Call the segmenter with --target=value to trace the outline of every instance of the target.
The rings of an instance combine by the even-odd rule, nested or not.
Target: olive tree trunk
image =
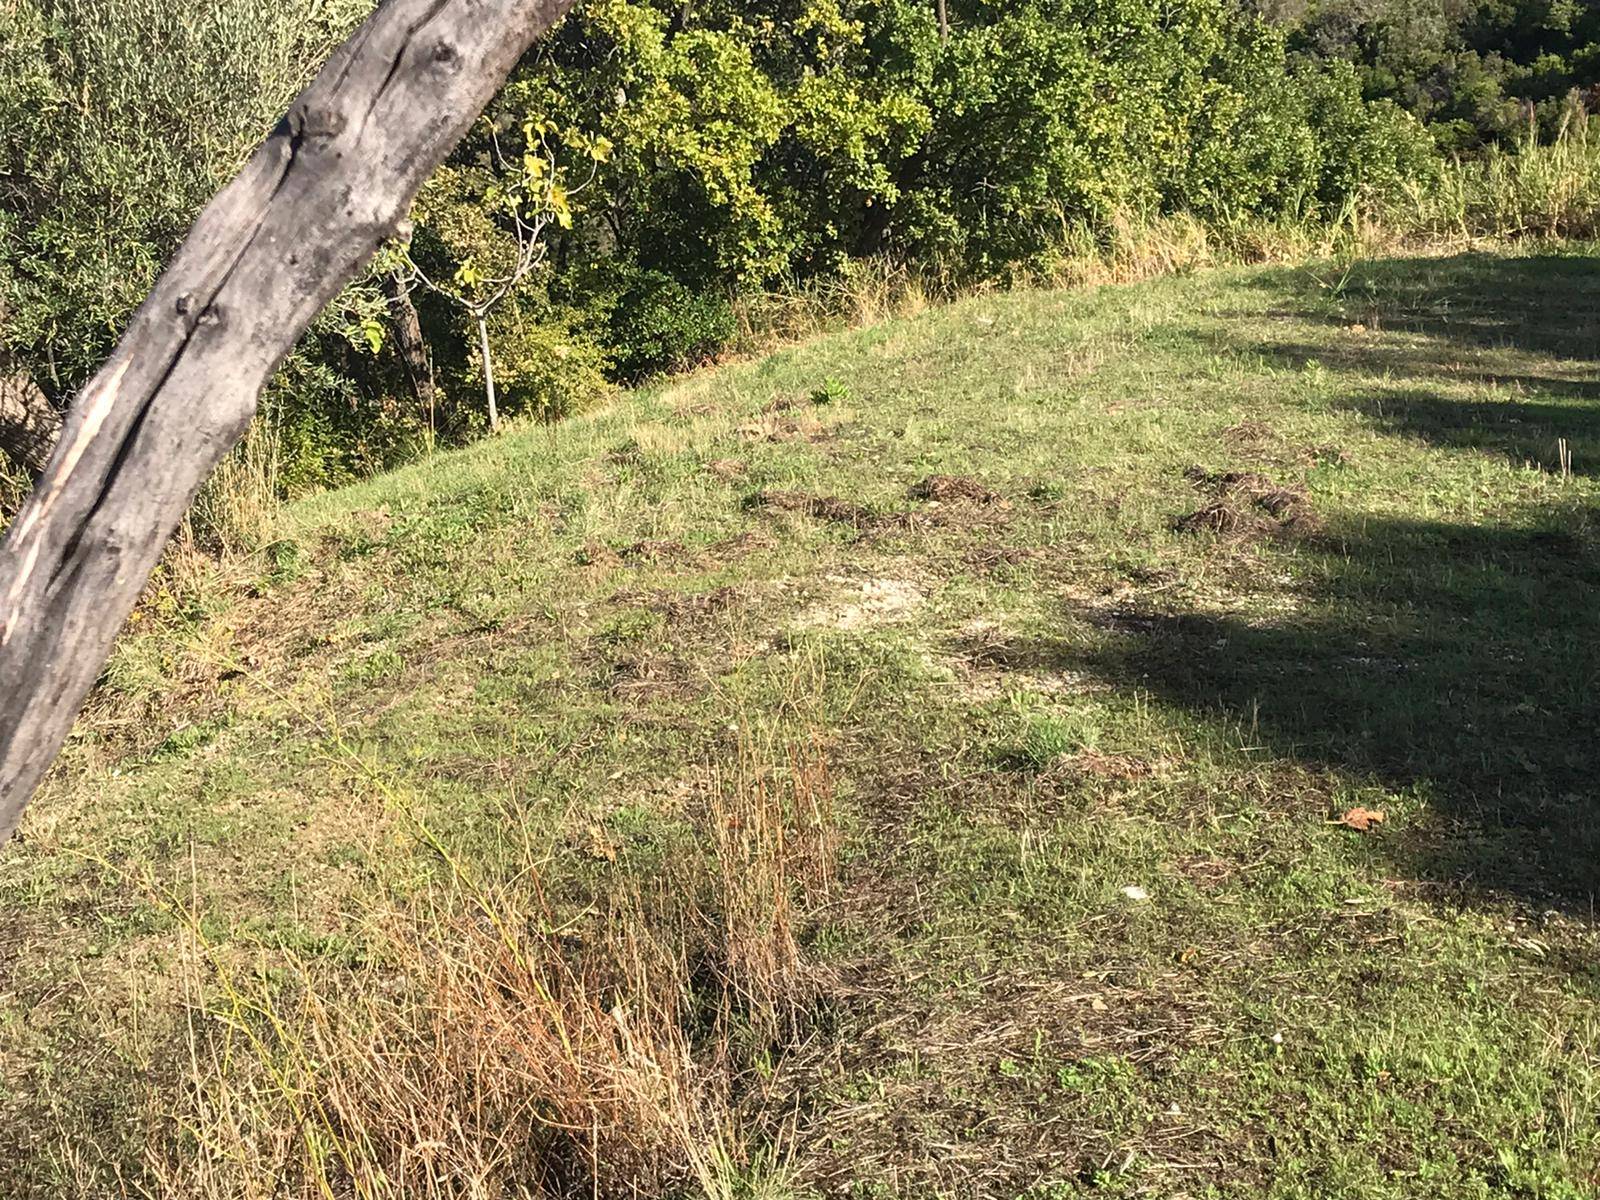
[[[44,393],[27,373],[16,372],[8,375],[0,373],[0,451],[36,479],[47,465],[50,453],[58,439],[62,421],[61,416],[50,404]]]
[[[204,210],[107,363],[75,399],[42,477],[0,546],[0,841],[9,835],[61,745],[160,554],[202,481],[242,434],[254,414],[260,390],[314,316],[396,230],[416,190],[459,139],[531,42],[563,15],[573,0],[387,0],[334,55],[239,174]]]
[[[437,392],[432,357],[422,331],[420,317],[408,290],[394,274],[386,273],[384,283],[391,319],[396,335],[396,343],[418,411],[427,415],[431,430],[437,405]]]

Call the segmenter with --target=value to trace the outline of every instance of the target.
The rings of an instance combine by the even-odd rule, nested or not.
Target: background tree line
[[[1535,123],[1553,134],[1573,91],[1595,82],[1600,5],[1564,0],[1276,0],[1257,8],[1232,0],[657,0],[591,0],[527,58],[464,143],[418,198],[409,243],[391,247],[319,322],[266,398],[269,487],[285,494],[358,476],[480,432],[490,420],[488,381],[498,411],[558,417],[617,385],[712,358],[733,337],[739,295],[847,274],[863,259],[891,259],[954,285],[1044,270],[1063,247],[1101,238],[1128,214],[1189,213],[1204,221],[1333,221],[1356,205],[1395,199],[1431,176],[1448,152],[1477,151]],[[0,0],[0,379],[46,406],[61,408],[103,357],[199,206],[237,165],[328,51],[370,9],[370,0],[200,0]]]
[[[1590,0],[1261,0],[1259,10],[1289,31],[1292,51],[1313,58],[1346,60],[1356,65],[1367,97],[1394,99],[1425,122],[1443,149],[1466,151],[1521,134],[1531,123],[1548,136],[1556,131],[1571,91],[1590,92],[1600,81],[1600,5]]]

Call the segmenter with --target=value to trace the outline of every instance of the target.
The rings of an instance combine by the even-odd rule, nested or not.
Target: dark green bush
[[[1296,3],[1275,0],[1266,7],[1289,32],[1295,53],[1319,62],[1344,61],[1353,65],[1365,98],[1391,100],[1423,121],[1446,152],[1468,153],[1523,137],[1531,124],[1548,139],[1558,130],[1571,91],[1593,93],[1600,80],[1600,6],[1584,0],[1312,0]]]
[[[609,319],[609,340],[619,374],[627,380],[637,380],[655,374],[686,369],[714,358],[730,343],[737,329],[729,299],[715,292],[693,292],[674,278],[657,271],[638,271],[617,297]]]

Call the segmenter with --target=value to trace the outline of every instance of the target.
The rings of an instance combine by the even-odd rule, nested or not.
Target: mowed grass
[[[740,1131],[722,1177],[728,1194],[894,1197],[1588,1197],[1600,1191],[1600,847],[1595,738],[1600,657],[1600,257],[1567,249],[1224,272],[1091,292],[990,295],[673,382],[562,425],[520,432],[290,509],[282,538],[194,594],[158,591],[118,652],[62,764],[0,862],[0,1194],[56,1195],[176,1190],[159,1165],[213,1138],[194,1099],[283,1029],[210,1057],[194,1049],[274,1018],[255,997],[322,987],[357,1009],[382,985],[392,915],[436,904],[440,887],[510,888],[536,874],[550,930],[577,941],[598,937],[613,897],[666,891],[744,820],[706,801],[728,772],[830,780],[836,877],[792,898],[807,987],[780,1027],[691,1021],[687,1042],[719,1028],[726,1111]],[[585,1192],[618,1185],[597,1165],[541,1184]],[[1364,831],[1339,822],[1356,807],[1384,814]],[[306,1152],[289,1130],[279,1166]]]

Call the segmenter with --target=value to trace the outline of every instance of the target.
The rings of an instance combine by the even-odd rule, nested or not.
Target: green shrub
[[[837,378],[829,377],[817,388],[812,391],[809,398],[813,405],[823,406],[839,403],[847,403],[851,397],[851,391],[847,384]]]
[[[605,351],[581,328],[575,314],[562,310],[534,314],[524,305],[508,304],[496,312],[490,322],[491,347],[502,406],[506,414],[531,416],[541,420],[554,420],[573,415],[602,400],[613,389],[607,378],[611,363]],[[481,374],[473,371],[472,382],[481,387]]]
[[[921,294],[923,279],[942,289],[1048,272],[1065,258],[1117,260],[1123,278],[1202,260],[1215,233],[1238,243],[1264,227],[1308,229],[1361,212],[1444,233],[1583,233],[1600,222],[1594,151],[1566,90],[1600,78],[1600,18],[1581,6],[1526,0],[1463,7],[1448,0],[1326,0],[1248,5],[1229,0],[807,0],[590,0],[523,62],[427,189],[414,214],[413,264],[469,301],[495,295],[518,259],[516,166],[540,151],[540,177],[563,182],[537,261],[520,274],[490,321],[493,359],[504,409],[554,419],[589,405],[613,383],[691,367],[719,355],[737,334],[733,303],[777,288],[858,318]],[[62,404],[100,362],[193,215],[372,0],[324,0],[308,9],[260,0],[0,0],[0,288],[0,363],[32,375]],[[427,392],[398,359],[385,271],[404,279],[396,249],[324,314],[269,391],[273,491],[287,495],[388,467],[436,440],[465,440],[484,426],[483,380],[474,322],[423,284],[412,296],[440,389],[437,411],[419,412]],[[1534,136],[1529,145],[1447,166],[1433,139],[1503,137],[1512,117]],[[1141,264],[1128,230],[1176,230],[1182,241]],[[867,260],[914,283],[864,289],[853,268]],[[1262,22],[1250,10],[1299,12],[1285,23]],[[1517,96],[1538,107],[1517,116]]]
[[[609,339],[620,375],[632,381],[658,373],[687,369],[713,358],[731,342],[737,330],[731,305],[726,296],[711,292],[695,293],[667,274],[640,270],[617,298],[610,314]]]

